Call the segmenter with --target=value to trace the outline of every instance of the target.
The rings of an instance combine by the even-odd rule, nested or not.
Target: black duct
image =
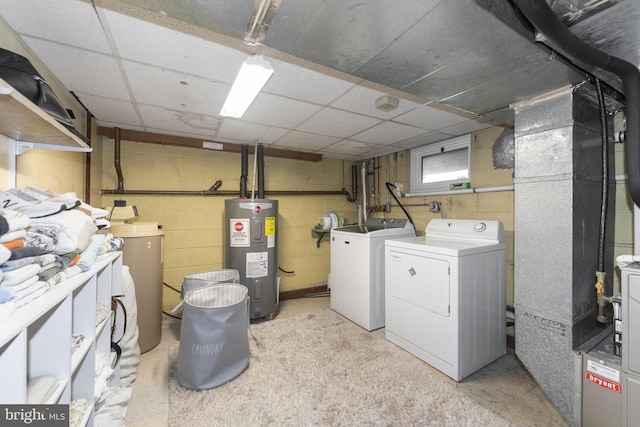
[[[625,90],[626,106],[626,122],[625,149],[629,191],[634,204],[640,205],[640,77],[640,72],[636,66],[626,61],[603,52],[585,43],[570,31],[560,20],[544,0],[512,0],[521,12],[535,27],[539,32],[546,36],[552,47],[570,59],[590,66],[597,67],[615,74],[621,79]]]
[[[257,166],[258,188],[258,198],[263,200],[265,195],[264,174],[264,149],[262,144],[258,144],[256,156],[257,156]]]
[[[240,198],[247,198],[247,187],[248,165],[248,145],[244,144],[241,151],[241,166],[240,189]]]

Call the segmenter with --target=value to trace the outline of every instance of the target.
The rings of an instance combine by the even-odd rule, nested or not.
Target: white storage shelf
[[[110,353],[110,335],[111,313],[97,320],[97,308],[100,303],[110,306],[111,296],[121,294],[122,258],[120,252],[114,252],[99,261],[87,272],[79,274],[55,286],[40,297],[20,308],[8,319],[0,324],[0,377],[3,385],[0,389],[0,402],[4,404],[27,404],[27,384],[30,379],[44,375],[56,377],[55,392],[43,404],[68,404],[81,397],[87,400],[89,410],[84,419],[84,425],[93,425],[93,415],[96,366],[96,357]],[[81,345],[72,353],[72,335],[80,335],[84,337]],[[119,379],[112,377],[107,379],[108,385],[119,385]]]
[[[89,146],[51,116],[29,100],[2,79],[0,79],[0,133],[20,142],[34,143],[38,149],[46,147],[73,151],[92,151]]]

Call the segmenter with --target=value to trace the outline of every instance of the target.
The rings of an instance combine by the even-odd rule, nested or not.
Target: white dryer
[[[506,353],[506,249],[503,226],[497,221],[434,219],[427,226],[423,237],[393,239],[385,241],[385,296],[386,338],[457,381],[458,381]]]
[[[406,219],[378,218],[369,218],[364,225],[347,226],[331,230],[331,244],[330,249],[331,273],[329,277],[330,299],[330,307],[337,312],[369,331],[381,328],[385,325],[384,256],[384,243],[386,239],[415,236],[414,225]]]

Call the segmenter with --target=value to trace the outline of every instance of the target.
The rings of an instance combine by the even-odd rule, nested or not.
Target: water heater
[[[239,282],[249,288],[250,304],[250,318],[261,318],[269,315],[276,311],[278,304],[277,255],[276,239],[277,231],[278,200],[237,198],[225,200],[225,268],[238,270],[240,274]]]

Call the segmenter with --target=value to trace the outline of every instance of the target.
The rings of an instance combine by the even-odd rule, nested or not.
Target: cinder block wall
[[[339,190],[344,187],[351,191],[351,163],[340,160],[325,159],[320,162],[314,162],[265,157],[265,197],[279,201],[277,229],[278,266],[290,273],[280,272],[280,291],[286,291],[307,288],[326,283],[330,267],[329,254],[329,239],[325,238],[318,249],[316,240],[312,235],[312,228],[320,222],[321,216],[333,210],[344,214],[348,221],[356,221],[357,204],[348,202],[344,195],[314,195],[294,196],[268,195],[269,190],[302,191]],[[113,206],[113,199],[124,199],[128,205],[136,205],[140,216],[138,221],[161,223],[164,233],[164,282],[180,290],[184,275],[224,268],[224,200],[237,197],[237,194],[224,196],[103,195],[101,206]],[[241,154],[190,148],[125,141],[121,141],[121,165],[125,190],[162,190],[201,191],[209,189],[217,179],[224,181],[221,190],[239,191],[241,168]],[[116,189],[118,181],[114,163],[114,141],[105,138],[101,140],[102,154],[102,189]],[[163,292],[163,307],[173,307],[179,300],[179,295],[166,286]],[[253,177],[253,156],[249,155],[248,191],[251,197]]]
[[[491,220],[497,220],[503,223],[507,245],[507,304],[512,305],[513,301],[514,282],[513,278],[514,206],[514,191],[502,191],[467,194],[458,194],[454,193],[447,195],[407,197],[399,200],[404,204],[412,217],[419,235],[423,235],[426,226],[432,218],[445,218]],[[507,186],[513,184],[513,168],[504,169],[495,167],[493,160],[493,150],[497,140],[505,129],[498,127],[494,127],[475,132],[471,136],[471,172],[470,183],[472,187],[482,188]],[[409,191],[409,178],[410,152],[406,151],[398,154],[398,180],[403,183],[405,191]],[[442,211],[437,213],[429,212],[428,206],[433,200],[441,203]],[[393,216],[403,216],[401,209],[392,208]]]

